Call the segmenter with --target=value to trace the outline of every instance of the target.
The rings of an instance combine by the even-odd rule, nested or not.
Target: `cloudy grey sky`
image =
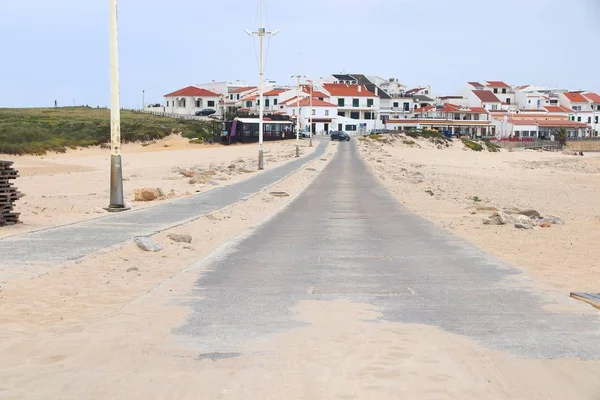
[[[293,73],[311,74],[316,77],[343,71],[393,77],[410,86],[430,84],[436,94],[449,95],[456,91],[468,80],[503,80],[511,84],[534,84],[600,91],[600,8],[598,0],[427,0],[266,0],[268,28],[281,29],[279,35],[270,40],[266,77],[285,84]],[[257,27],[257,0],[119,0],[119,9],[122,105],[136,108],[141,102],[141,91],[146,90],[146,101],[160,102],[163,94],[194,83],[241,79],[256,84],[257,68],[255,46],[243,30]],[[105,106],[109,100],[108,67],[108,0],[0,0],[0,106],[51,106],[56,98],[61,105],[84,104]]]

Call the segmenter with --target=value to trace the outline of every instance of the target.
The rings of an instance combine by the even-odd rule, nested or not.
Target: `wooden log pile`
[[[0,226],[17,224],[19,215],[18,213],[13,212],[14,204],[19,198],[20,194],[10,181],[15,179],[18,177],[18,173],[12,166],[13,162],[5,161],[0,161]]]

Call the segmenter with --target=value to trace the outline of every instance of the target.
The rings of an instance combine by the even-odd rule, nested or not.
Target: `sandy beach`
[[[588,153],[580,157],[555,152],[525,151],[477,152],[466,149],[458,139],[448,147],[439,148],[425,139],[400,138],[391,144],[369,140],[361,142],[361,153],[383,184],[400,202],[411,210],[435,222],[502,260],[519,268],[538,282],[565,293],[572,291],[598,291],[600,272],[597,262],[600,252],[596,244],[600,237],[600,214],[592,202],[600,193],[600,154]],[[490,216],[493,208],[501,209],[510,207],[536,210],[543,215],[559,216],[564,219],[566,225],[554,225],[546,229],[521,230],[510,226],[495,226],[483,225],[483,219]]]
[[[325,155],[268,190],[190,223],[154,235],[164,249],[159,253],[143,252],[132,243],[67,264],[25,268],[19,278],[1,281],[0,290],[3,312],[0,318],[0,397],[4,399],[225,399],[507,399],[561,399],[575,397],[594,400],[600,393],[600,362],[574,359],[542,360],[520,358],[486,348],[473,340],[430,326],[377,321],[382,312],[372,305],[345,301],[301,301],[289,313],[301,326],[275,335],[269,340],[249,341],[236,353],[218,360],[172,335],[173,327],[181,325],[192,312],[186,304],[195,282],[206,271],[212,258],[235,248],[235,240],[251,234],[259,225],[287,205],[312,182],[333,157],[339,145],[333,142]],[[530,274],[541,284],[556,289],[577,285],[578,290],[592,286],[596,272],[579,246],[559,260],[554,259],[587,237],[584,233],[594,219],[593,210],[581,212],[581,203],[568,204],[582,194],[569,192],[586,188],[592,193],[597,159],[534,152],[468,153],[456,144],[442,150],[423,142],[421,148],[377,143],[361,144],[361,151],[382,181],[403,204]],[[484,226],[481,221],[488,213],[476,210],[482,204],[530,207],[565,218],[566,225],[522,231],[509,226]],[[250,157],[255,149],[238,148],[205,150],[212,162],[229,162],[237,157]],[[171,233],[192,235],[192,244],[176,243],[167,238]],[[145,173],[162,179],[171,169],[162,167]],[[290,148],[282,142],[280,151],[283,161]],[[561,267],[570,258],[579,262],[579,266]],[[271,191],[287,192],[289,197],[272,197]],[[569,235],[580,235],[578,240],[564,241]],[[180,301],[165,303],[164,299],[175,296]],[[561,188],[551,194],[547,187]]]
[[[233,183],[251,176],[256,172],[258,144],[228,146],[191,144],[188,140],[176,134],[149,144],[125,144],[122,149],[125,203],[133,209],[143,208]],[[93,147],[68,151],[64,154],[50,153],[44,156],[0,156],[2,160],[14,161],[20,176],[14,183],[25,196],[16,203],[16,212],[21,213],[19,225],[0,228],[0,238],[25,232],[79,221],[100,216],[107,212],[102,208],[109,206],[109,181],[110,155],[108,150]],[[294,158],[295,152],[295,141],[265,142],[265,170],[273,168]],[[135,201],[134,190],[143,188],[161,188],[166,197],[150,202]],[[208,180],[194,183],[180,172],[194,167],[198,170],[215,172]],[[300,140],[302,155],[312,152],[307,140]],[[230,171],[229,166],[233,163],[237,167]]]

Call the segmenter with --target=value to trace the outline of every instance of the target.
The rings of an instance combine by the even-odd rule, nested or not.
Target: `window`
[[[169,107],[169,101],[166,102],[166,107]]]
[[[346,131],[355,131],[357,130],[357,126],[355,125],[346,125],[345,128]]]
[[[252,101],[247,101],[246,103],[246,107],[248,107],[248,108],[252,107]]]
[[[579,117],[581,116],[577,117],[577,121],[580,122],[581,122],[581,117]]]
[[[186,99],[181,99],[180,102],[180,107],[181,107],[185,108],[186,106]]]
[[[367,107],[373,107],[374,103],[374,100],[372,99],[367,99]]]
[[[591,117],[588,117],[588,123],[591,123],[592,119]]]
[[[498,89],[496,87],[495,89],[494,87],[493,92],[497,94],[498,93]]]
[[[338,98],[338,106],[343,107],[345,106],[345,100],[342,98]]]
[[[369,112],[365,112],[364,115],[364,119],[366,120],[370,120],[374,119],[373,117],[373,113]]]
[[[329,116],[329,110],[325,110],[325,116]]]
[[[528,104],[531,104],[531,100],[528,100]]]
[[[274,104],[273,102],[274,105],[278,105],[278,100],[276,97],[274,100]]]
[[[256,100],[256,105],[259,106],[260,106],[260,100]]]
[[[338,111],[338,116],[345,117],[345,112],[341,111]]]
[[[237,100],[241,99],[240,98],[240,94],[237,94]]]
[[[503,94],[506,94],[507,90],[506,92],[506,88],[503,88],[502,91]]]
[[[350,118],[353,119],[360,119],[360,112],[356,111],[357,112],[350,112]]]
[[[598,124],[599,122],[599,118],[597,115],[595,118],[595,123]]]
[[[480,120],[480,114],[476,113],[474,115],[473,113],[474,120]]]
[[[497,110],[498,109],[498,105],[497,104],[493,104],[492,106],[492,110]]]
[[[574,111],[581,111],[581,106],[574,106],[572,107]]]
[[[201,106],[201,100],[196,100],[195,102],[195,106],[196,108],[200,108]]]
[[[316,115],[316,110],[314,109],[312,109],[311,114],[312,115],[314,115],[312,116]]]
[[[427,95],[429,94],[428,90],[425,90],[424,94]]]
[[[506,98],[506,102],[509,106],[511,103],[511,102],[510,98]]]
[[[230,94],[229,98],[231,99],[229,100],[234,100],[234,95],[232,94]]]
[[[393,104],[393,108],[398,108],[399,106],[399,102],[394,102]]]
[[[409,111],[410,109],[410,104],[408,102],[404,102],[403,105],[403,110],[405,111]]]
[[[318,99],[322,101],[324,101],[324,97],[319,97]]]
[[[359,99],[353,99],[352,102],[353,107],[359,107]]]
[[[270,105],[270,99],[265,99],[265,107],[269,107]]]
[[[208,101],[207,104],[208,107],[215,107],[215,101]]]

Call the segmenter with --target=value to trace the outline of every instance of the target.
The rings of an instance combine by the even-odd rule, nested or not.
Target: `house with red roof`
[[[502,104],[507,106],[506,109],[516,109],[516,103],[515,92],[513,88],[508,84],[502,81],[486,81],[486,89],[492,91],[492,93],[498,97]]]
[[[600,127],[598,120],[600,112],[595,102],[597,94],[589,92],[576,91],[559,93],[559,101],[560,105],[572,110],[574,112],[570,115],[570,119],[575,122],[579,122],[588,124],[590,128],[589,136],[598,136],[598,131]]]
[[[299,116],[300,131],[308,131],[310,123],[312,122],[312,132],[316,134],[327,132],[331,130],[337,118],[337,113],[338,107],[334,104],[321,99],[321,93],[316,97],[313,90],[313,97],[311,103],[310,95],[303,91],[300,97],[296,96],[290,98],[280,103],[280,112],[285,113],[295,119]]]
[[[221,95],[217,93],[195,86],[189,86],[164,95],[164,110],[168,113],[180,115],[195,115],[195,113],[204,109],[211,109],[217,111],[217,109]]]
[[[467,93],[468,105],[472,107],[480,107],[484,108],[489,111],[495,110],[499,110],[503,109],[502,105],[502,101],[490,90],[482,89],[474,89],[476,90],[471,90]]]
[[[331,130],[340,130],[352,132],[356,131],[376,129],[378,125],[378,112],[380,108],[380,98],[376,93],[369,91],[365,85],[358,84],[338,83],[324,83],[322,91],[329,95],[329,102],[336,105],[338,109],[337,114],[337,125]]]

